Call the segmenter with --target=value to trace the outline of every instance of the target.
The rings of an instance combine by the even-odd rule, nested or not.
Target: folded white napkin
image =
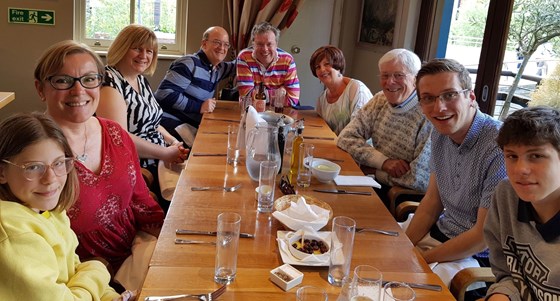
[[[287,253],[292,259],[296,261],[300,264],[306,264],[315,265],[321,263],[328,263],[330,260],[330,232],[316,232],[310,228],[304,228],[294,232],[289,232],[282,238],[276,238],[279,244],[279,248]],[[329,246],[329,252],[320,255],[310,254],[307,256],[300,259],[297,258],[292,255],[289,249],[290,245],[289,241],[293,236],[299,237],[304,233],[304,237],[308,235],[312,235],[320,238],[324,240]]]
[[[158,164],[158,178],[160,186],[161,194],[164,199],[168,201],[171,201],[181,172],[185,165],[185,163],[177,164],[171,164],[168,169],[164,163],[161,159]]]
[[[316,205],[308,205],[303,197],[299,197],[296,202],[290,202],[290,206],[286,209],[281,211],[275,211],[272,215],[284,225],[293,230],[297,230],[308,227],[316,231],[322,228],[328,223],[329,217],[329,211]]]
[[[365,186],[370,187],[381,188],[381,185],[372,178],[374,177],[368,176],[346,176],[338,175],[334,180],[336,184],[336,185],[345,186]]]
[[[243,117],[240,122],[239,127],[237,143],[238,144],[238,148],[242,150],[245,149],[247,141],[249,137],[249,132],[259,123],[266,123],[266,120],[263,119],[252,105],[247,107],[247,113],[243,115]]]

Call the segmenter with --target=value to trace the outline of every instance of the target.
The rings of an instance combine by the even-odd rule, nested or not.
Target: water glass
[[[215,263],[215,270],[214,281],[221,284],[228,284],[232,282],[236,276],[238,247],[239,239],[241,217],[239,214],[232,212],[225,212],[218,215],[217,222],[216,254]]]
[[[354,274],[351,292],[351,298],[350,300],[354,301],[358,300],[369,301],[379,301],[382,284],[382,274],[379,270],[374,267],[367,265],[358,265],[354,270]]]
[[[336,301],[349,301],[352,296],[351,294],[352,292],[352,285],[353,279],[350,277],[344,277],[342,281],[341,290],[339,295]]]
[[[228,124],[228,130],[227,153],[227,164],[233,165],[235,166],[239,163],[240,151],[238,143],[238,131],[239,129],[237,125],[230,124],[229,126]]]
[[[273,212],[273,207],[276,175],[278,170],[278,165],[276,161],[262,161],[260,164],[259,187],[258,192],[258,203],[257,210],[260,212]]]
[[[269,90],[270,104],[274,109],[274,112],[278,113],[282,113],[285,101],[286,94],[286,90],[283,88],[278,88],[280,89]]]
[[[298,147],[300,147],[299,154],[299,163],[297,177],[297,185],[301,187],[309,187],[311,183],[311,179],[312,175],[311,168],[313,157],[314,145],[309,143],[303,143]]]
[[[356,223],[353,219],[343,216],[334,217],[332,224],[330,262],[328,276],[328,281],[331,285],[338,286],[342,286],[343,279],[349,275],[351,263],[354,239]]]
[[[248,106],[253,105],[251,93],[247,94],[249,95],[241,96],[239,98],[240,111],[241,116],[243,116]]]
[[[312,286],[303,286],[298,289],[296,293],[296,300],[299,301],[326,301],[328,300],[328,296],[325,290],[321,288]]]
[[[384,286],[383,293],[384,297],[384,301],[411,301],[415,300],[415,294],[414,290],[404,283],[400,282],[389,282]]]

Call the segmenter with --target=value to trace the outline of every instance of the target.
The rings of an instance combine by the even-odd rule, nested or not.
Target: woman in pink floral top
[[[58,123],[68,140],[77,160],[75,165],[80,181],[80,195],[78,201],[68,212],[72,228],[78,236],[79,244],[77,252],[82,260],[96,257],[105,259],[109,264],[109,268],[116,272],[114,280],[127,289],[134,290],[140,287],[145,276],[152,251],[163,222],[163,211],[151,196],[141,174],[138,156],[134,145],[127,132],[115,122],[93,116],[99,102],[99,93],[105,68],[98,56],[85,45],[68,40],[56,44],[47,49],[40,59],[35,71],[35,85],[39,95],[47,106],[47,113]]]

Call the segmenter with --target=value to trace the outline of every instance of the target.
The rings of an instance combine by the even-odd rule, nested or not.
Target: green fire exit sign
[[[23,8],[11,8],[10,6],[8,16],[8,22],[11,23],[36,24],[41,25],[55,25],[55,11],[47,10],[43,10]]]

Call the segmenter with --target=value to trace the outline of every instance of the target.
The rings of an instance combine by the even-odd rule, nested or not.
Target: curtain
[[[236,57],[239,51],[249,46],[252,29],[254,25],[267,20],[281,31],[287,28],[289,28],[298,15],[298,11],[305,0],[227,0],[229,20],[230,32],[232,43],[232,49]]]

